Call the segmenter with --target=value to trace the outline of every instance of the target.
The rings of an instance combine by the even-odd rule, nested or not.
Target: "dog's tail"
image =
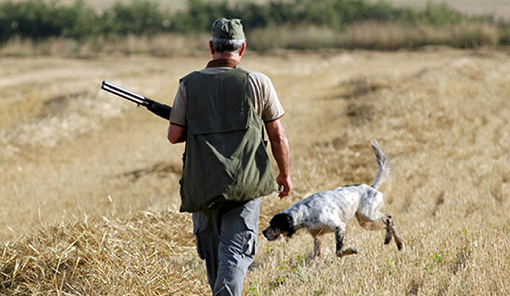
[[[371,145],[374,151],[378,165],[378,169],[372,185],[373,188],[376,189],[381,186],[384,182],[388,180],[390,175],[390,162],[386,154],[382,150],[376,140],[372,140]]]

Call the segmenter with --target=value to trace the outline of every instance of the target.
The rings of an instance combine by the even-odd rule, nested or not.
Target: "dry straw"
[[[75,295],[107,294],[116,295],[204,295],[200,268],[195,256],[190,234],[183,235],[180,228],[190,228],[191,224],[187,216],[169,210],[161,213],[139,212],[125,220],[109,217],[82,217],[53,226],[42,225],[36,234],[31,237],[5,243],[2,249],[0,285],[6,291],[11,291],[15,294],[56,294],[61,293]]]
[[[260,225],[265,226],[273,215],[310,193],[352,183],[370,183],[376,171],[375,159],[370,149],[370,140],[375,137],[393,160],[393,175],[381,189],[385,196],[385,212],[392,215],[406,246],[405,252],[398,252],[393,245],[383,247],[384,234],[364,230],[353,221],[349,223],[345,244],[358,249],[358,255],[337,259],[333,253],[334,240],[331,235],[324,243],[324,257],[314,261],[310,258],[314,243],[308,235],[299,233],[293,238],[269,243],[259,235],[258,255],[245,280],[244,295],[507,295],[510,284],[510,222],[507,215],[510,210],[510,131],[508,127],[510,87],[507,80],[510,64],[506,53],[486,51],[468,52],[435,49],[430,51],[390,53],[366,52],[326,52],[304,54],[284,53],[278,56],[253,56],[246,60],[246,66],[269,74],[276,86],[287,113],[283,119],[292,145],[295,191],[288,199],[280,200],[274,196],[263,197]],[[208,290],[205,268],[195,252],[190,215],[176,212],[181,148],[170,148],[164,140],[166,126],[141,110],[130,109],[78,137],[60,137],[57,146],[38,148],[38,158],[27,157],[25,148],[31,144],[19,144],[15,137],[4,140],[1,145],[16,145],[20,150],[9,156],[3,156],[0,171],[5,181],[0,184],[0,206],[12,214],[0,216],[14,231],[13,236],[5,233],[0,252],[0,292],[10,295],[205,295]],[[111,67],[118,77],[131,77],[126,81],[142,86],[160,83],[166,92],[167,80],[177,79],[192,66],[203,67],[203,59],[146,59],[138,57],[121,59],[122,67]],[[28,121],[12,121],[1,133],[14,133]],[[34,225],[33,208],[41,208],[41,223]],[[61,214],[61,208],[70,211],[57,222],[53,219]],[[142,64],[147,78],[139,74]],[[56,134],[62,131],[54,124]],[[35,127],[26,133],[37,133]]]

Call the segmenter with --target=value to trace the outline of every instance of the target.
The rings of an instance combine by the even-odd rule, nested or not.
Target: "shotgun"
[[[160,103],[138,94],[118,86],[107,81],[102,81],[101,89],[128,100],[135,103],[139,106],[143,106],[153,113],[169,121],[171,111],[171,107],[167,105]]]

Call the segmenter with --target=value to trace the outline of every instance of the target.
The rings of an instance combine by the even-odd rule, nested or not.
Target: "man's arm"
[[[283,187],[281,192],[279,194],[280,198],[282,198],[289,195],[292,189],[292,182],[290,174],[290,149],[285,129],[284,129],[283,125],[279,119],[266,123],[266,128],[271,145],[272,152],[275,159],[278,165],[279,170],[279,174],[276,180],[279,186]]]
[[[173,144],[175,144],[183,142],[186,140],[186,128],[182,126],[175,124],[171,123],[169,127],[167,137],[169,141]]]
[[[169,118],[170,124],[168,131],[167,138],[172,144],[183,143],[186,139],[186,115],[187,104],[185,88],[183,83],[181,82],[177,91],[172,108],[172,111]]]

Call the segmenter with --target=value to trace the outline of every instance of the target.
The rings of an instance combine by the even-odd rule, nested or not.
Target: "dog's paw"
[[[342,250],[339,252],[337,252],[337,256],[341,258],[342,257],[349,255],[357,254],[358,253],[356,249],[352,248],[349,248]]]
[[[405,246],[403,242],[399,241],[397,241],[397,247],[399,251],[403,251],[405,250]]]

